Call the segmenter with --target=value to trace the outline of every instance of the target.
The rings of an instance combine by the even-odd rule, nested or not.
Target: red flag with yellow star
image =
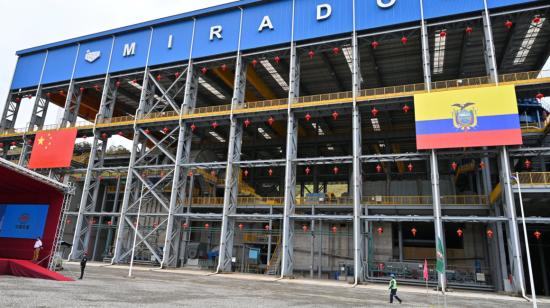
[[[71,128],[54,131],[48,131],[38,132],[35,137],[28,168],[32,169],[51,168],[63,168],[70,167],[77,133],[77,128]]]

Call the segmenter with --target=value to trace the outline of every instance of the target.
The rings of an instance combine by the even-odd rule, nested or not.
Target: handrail
[[[187,114],[181,116],[175,111],[171,111],[152,113],[140,116],[137,122],[147,122],[152,119],[160,122],[164,118],[167,120],[175,118],[181,119],[208,116],[214,116],[231,112],[231,104],[212,106],[194,108]],[[386,87],[366,89],[360,90],[358,94],[358,100],[381,99],[385,97],[408,96],[413,94],[426,92],[425,83],[417,83],[415,84],[401,85]],[[302,105],[317,105],[349,102],[353,95],[351,91],[297,97],[289,102],[299,108]],[[491,80],[486,76],[432,82],[432,87],[433,91],[437,91],[484,85],[491,85]],[[531,71],[529,72],[522,72],[499,75],[498,79],[502,83],[512,83],[520,81],[539,80],[548,80],[550,83],[550,77],[544,77],[547,71]],[[262,108],[277,107],[288,105],[289,101],[286,97],[282,99],[266,100],[245,103],[240,110],[244,111],[254,109],[261,113]],[[102,119],[98,121],[98,125],[109,125],[116,126],[116,124],[122,125],[126,123],[134,122],[134,116],[124,116]],[[38,131],[34,129],[30,130],[26,128],[17,128],[13,129],[7,129],[0,133],[0,137],[10,135],[15,135]],[[87,122],[78,122],[70,127],[90,128],[93,127],[92,123]],[[39,130],[50,130],[59,129],[58,125],[48,125]],[[545,128],[550,125],[550,120],[545,123]]]
[[[523,173],[519,173],[519,179],[522,186],[525,185],[550,185],[550,172],[521,172]],[[514,184],[516,184],[515,181]]]

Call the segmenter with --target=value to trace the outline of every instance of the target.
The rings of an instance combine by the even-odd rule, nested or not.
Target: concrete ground
[[[134,278],[128,278],[128,268],[121,266],[106,266],[102,264],[89,264],[84,280],[77,280],[73,282],[59,282],[0,276],[0,307],[167,307],[171,306],[190,307],[380,307],[388,307],[388,291],[385,284],[372,284],[355,287],[336,281],[291,280],[278,280],[267,276],[237,274],[215,275],[205,272],[185,270],[152,270],[148,268],[134,268]],[[511,307],[518,308],[532,306],[523,299],[487,293],[463,292],[456,291],[447,294],[447,307]],[[430,290],[428,295],[425,288],[400,286],[399,294],[404,301],[401,307],[438,307],[436,293]],[[77,264],[66,264],[66,270],[61,273],[72,278],[77,278],[79,269]],[[550,299],[542,299],[538,307],[550,307]],[[440,308],[444,305],[440,296]]]

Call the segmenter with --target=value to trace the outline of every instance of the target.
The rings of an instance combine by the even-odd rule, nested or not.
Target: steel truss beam
[[[113,113],[113,107],[116,100],[117,92],[117,88],[116,83],[112,81],[110,76],[107,75],[104,82],[100,111],[97,115],[94,125],[92,146],[90,151],[80,203],[70,255],[68,259],[79,259],[83,253],[88,251],[92,224],[91,220],[85,218],[86,213],[95,211],[96,206],[98,202],[98,196],[101,186],[100,169],[102,169],[104,164],[104,156],[107,149],[108,139],[102,138],[102,134],[96,126],[98,122],[103,119],[112,117]]]
[[[50,101],[48,97],[44,97],[42,86],[38,86],[36,94],[30,121],[26,131],[34,131],[42,129],[44,125],[46,116]],[[19,165],[23,166],[27,165],[30,154],[32,150],[32,138],[28,138],[25,134],[23,137],[23,143],[20,157],[19,161]]]
[[[245,101],[247,66],[243,61],[242,55],[239,51],[236,61],[234,84],[234,92],[231,105],[232,111],[230,117],[230,129],[227,160],[223,209],[223,216],[220,240],[219,262],[217,268],[217,272],[230,272],[232,268],[233,245],[235,230],[235,218],[231,216],[236,213],[238,202],[238,195],[240,168],[234,163],[240,161],[243,133],[243,120],[234,116],[233,111],[241,108]]]
[[[60,126],[62,128],[69,126],[73,126],[77,120],[83,94],[86,90],[78,88],[73,78],[71,81],[67,91],[65,104],[64,109],[64,114]]]

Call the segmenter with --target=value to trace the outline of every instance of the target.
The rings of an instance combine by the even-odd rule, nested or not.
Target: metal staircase
[[[48,269],[54,271],[56,263],[56,255],[59,250],[61,242],[63,238],[64,231],[66,223],[67,214],[75,189],[73,183],[69,182],[68,184],[70,188],[64,195],[63,202],[60,215],[60,218],[57,225],[53,243],[53,247],[50,253],[49,258],[48,265]]]
[[[267,268],[265,274],[268,275],[278,275],[280,271],[280,266],[281,262],[280,257],[281,243],[281,239],[279,238],[275,249],[269,262],[268,263]]]

